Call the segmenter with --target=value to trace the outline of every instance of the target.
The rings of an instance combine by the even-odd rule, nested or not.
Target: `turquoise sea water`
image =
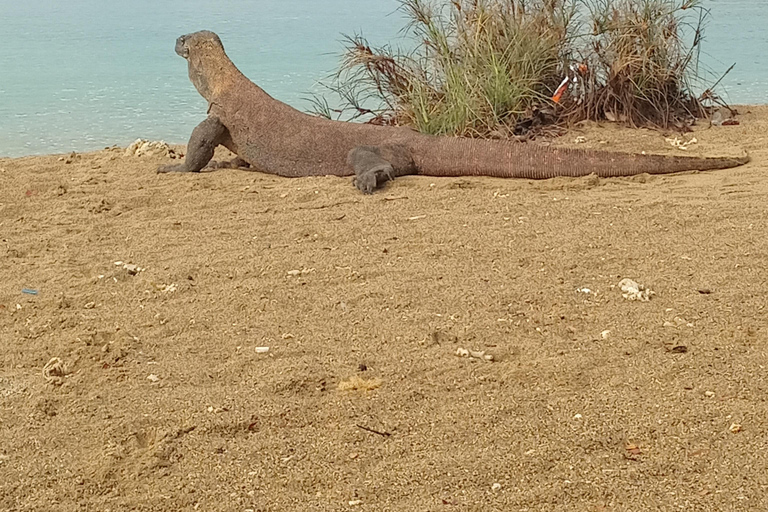
[[[0,50],[0,157],[96,149],[113,144],[126,145],[138,137],[184,143],[193,127],[205,117],[206,105],[187,79],[185,62],[172,51],[177,36],[203,28],[219,33],[231,58],[244,73],[278,99],[307,110],[309,93],[321,91],[316,84],[335,69],[341,47],[341,34],[363,32],[374,44],[397,43],[403,22],[395,0],[182,0],[117,2],[113,0],[0,0],[0,23],[4,37]],[[707,28],[702,64],[718,73],[734,62],[738,64],[724,82],[731,103],[768,103],[768,0],[704,0],[713,13]]]

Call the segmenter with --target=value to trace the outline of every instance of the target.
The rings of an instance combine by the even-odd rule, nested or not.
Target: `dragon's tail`
[[[697,170],[710,170],[731,168],[747,163],[750,159],[748,155],[733,157],[696,157],[637,154],[567,148],[558,148],[529,143],[445,137],[422,137],[411,143],[415,162],[420,174],[435,176],[464,176],[468,175],[536,179],[543,179],[561,176],[575,177],[588,175],[593,173],[601,177],[631,176],[644,173],[661,174]]]

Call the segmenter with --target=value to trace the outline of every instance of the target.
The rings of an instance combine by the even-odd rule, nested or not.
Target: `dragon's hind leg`
[[[365,194],[370,194],[384,183],[397,177],[416,173],[416,167],[408,148],[402,145],[383,145],[379,146],[357,146],[349,152],[347,158],[348,165],[355,171],[355,186]]]
[[[187,147],[187,152],[185,160],[182,164],[161,166],[157,171],[158,173],[175,172],[198,172],[206,166],[212,159],[216,146],[227,141],[229,134],[227,129],[220,121],[217,117],[210,116],[199,124],[193,131],[190,137]]]

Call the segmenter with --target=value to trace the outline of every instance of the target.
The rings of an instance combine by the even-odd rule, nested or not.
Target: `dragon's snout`
[[[187,58],[189,54],[189,50],[186,44],[186,36],[180,36],[176,41],[175,48],[175,52],[183,58]]]

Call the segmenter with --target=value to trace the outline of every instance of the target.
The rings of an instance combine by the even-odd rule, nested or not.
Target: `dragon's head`
[[[176,41],[175,48],[176,53],[188,61],[190,79],[200,94],[210,102],[212,93],[211,86],[211,80],[207,73],[216,72],[222,68],[222,64],[226,62],[231,63],[225,53],[220,38],[212,31],[199,31],[189,34],[180,36]]]
[[[219,55],[223,53],[224,49],[220,39],[214,32],[208,31],[200,31],[180,36],[176,41],[175,52],[186,59],[189,59],[191,55],[203,53],[215,53]]]

